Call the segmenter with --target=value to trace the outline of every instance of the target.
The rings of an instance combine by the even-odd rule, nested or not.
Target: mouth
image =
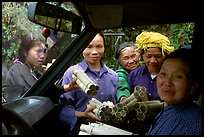
[[[38,61],[38,64],[42,65],[43,63],[43,61]]]
[[[137,64],[132,64],[127,67],[131,68],[136,68]]]
[[[92,57],[89,59],[94,60],[98,60],[98,57]]]
[[[168,89],[164,89],[164,91],[163,89],[164,93],[169,94],[173,94],[172,90]]]

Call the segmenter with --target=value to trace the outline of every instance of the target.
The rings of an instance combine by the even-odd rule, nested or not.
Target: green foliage
[[[120,42],[125,41],[131,41],[135,42],[137,35],[144,31],[151,31],[158,32],[168,37],[170,41],[171,45],[175,47],[175,49],[178,48],[178,40],[180,37],[184,37],[186,40],[186,44],[192,44],[193,31],[194,27],[194,23],[182,23],[178,24],[166,24],[147,26],[139,26],[130,28],[116,29],[110,29],[103,31],[106,32],[123,32],[127,35],[122,37],[120,36],[106,36],[106,50],[105,54],[104,61],[106,64],[106,65],[115,70],[117,62],[116,64],[116,61],[114,55],[115,50]]]
[[[41,31],[38,25],[35,24],[29,21],[27,17],[27,11],[26,7],[16,2],[2,2],[2,59],[9,68],[11,66],[11,62],[13,61],[17,54],[19,43],[20,45],[20,40],[21,34],[24,34],[29,31],[37,30]],[[109,29],[103,31],[106,32],[123,32],[127,35],[125,36],[105,36],[106,42],[106,49],[104,59],[104,63],[105,61],[106,65],[113,69],[115,68],[116,62],[114,54],[115,54],[115,49],[117,48],[118,44],[124,41],[135,41],[137,35],[141,33],[143,31],[154,31],[159,32],[169,37],[172,47],[173,45],[176,49],[178,46],[178,39],[182,36],[186,39],[186,43],[188,44],[192,44],[193,31],[194,27],[194,23],[183,23],[181,24],[166,24],[147,26],[135,26],[131,28]],[[71,5],[66,6],[62,4],[61,6],[66,9],[76,12]],[[47,2],[53,4],[57,5],[56,4],[56,2]]]
[[[172,45],[176,48],[178,48],[179,44],[178,42],[179,38],[184,37],[186,42],[186,44],[188,44],[192,45],[193,31],[194,27],[194,23],[186,23],[184,24],[175,24],[171,25],[170,31],[170,35],[169,38],[171,42]]]

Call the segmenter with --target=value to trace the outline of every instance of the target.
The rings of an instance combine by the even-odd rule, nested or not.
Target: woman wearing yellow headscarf
[[[171,48],[169,39],[165,36],[159,33],[155,32],[142,32],[141,34],[136,37],[137,49],[140,53],[145,65],[142,66],[131,71],[128,76],[128,83],[130,87],[130,93],[133,93],[134,91],[135,86],[143,86],[146,88],[146,92],[148,100],[160,100],[160,98],[157,91],[156,82],[156,78],[159,72],[164,61],[164,59],[165,55],[171,53],[174,49],[174,47],[172,47]],[[134,129],[137,130],[142,134],[148,129],[148,126],[144,126],[146,127],[145,129],[143,125],[143,129],[137,129],[137,127]],[[150,120],[145,120],[145,125],[147,125],[151,123],[151,119],[154,119],[152,118],[148,119]]]
[[[149,100],[154,100],[159,98],[156,87],[156,77],[159,72],[164,60],[165,55],[171,53],[174,49],[174,47],[170,46],[170,42],[168,38],[165,36],[159,33],[155,32],[142,32],[141,34],[136,37],[137,49],[141,54],[145,65],[139,68],[134,70],[129,74],[128,79],[129,84],[131,88],[132,93],[133,91],[135,86],[137,86],[137,85],[146,87],[147,91],[147,96]]]

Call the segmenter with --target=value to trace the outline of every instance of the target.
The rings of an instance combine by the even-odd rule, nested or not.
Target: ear
[[[118,57],[118,60],[117,60],[119,64],[120,65],[121,65],[121,61]]]
[[[199,84],[193,84],[191,87],[190,94],[194,94],[197,90],[199,86]]]
[[[27,53],[25,51],[24,56],[27,57]]]

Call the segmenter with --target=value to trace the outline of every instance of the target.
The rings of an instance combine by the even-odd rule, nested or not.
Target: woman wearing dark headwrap
[[[116,70],[117,75],[118,73],[119,79],[119,80],[117,88],[116,97],[118,102],[119,102],[130,96],[130,89],[127,81],[127,77],[130,71],[134,70],[136,68],[140,65],[139,63],[140,55],[136,50],[136,46],[131,42],[123,42],[125,43],[121,43],[116,50],[115,57],[119,64],[119,69]]]

